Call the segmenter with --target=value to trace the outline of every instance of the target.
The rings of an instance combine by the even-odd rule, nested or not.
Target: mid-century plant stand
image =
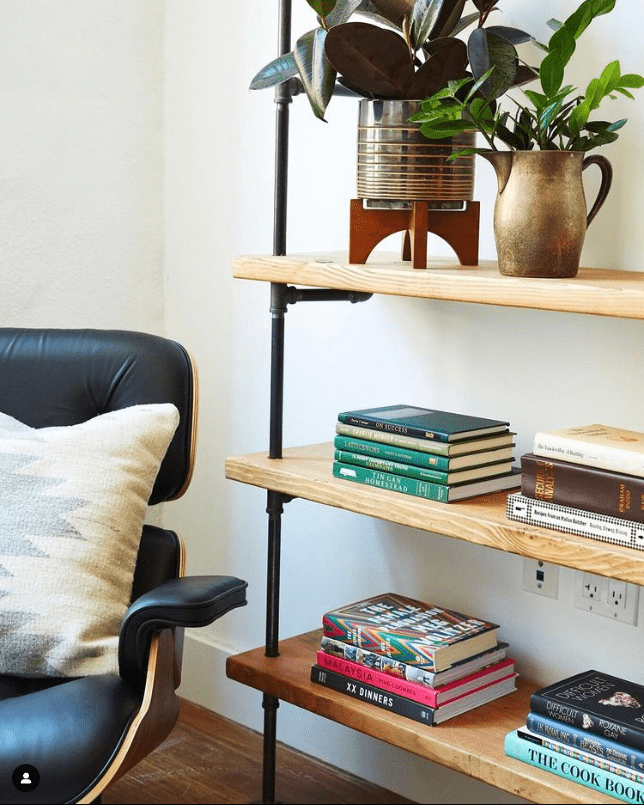
[[[578,313],[644,320],[644,273],[582,269],[574,280],[505,279],[492,261],[470,268],[450,260],[436,261],[431,270],[419,271],[391,256],[377,254],[365,266],[348,262],[346,254],[286,255],[286,212],[289,86],[277,87],[277,143],[273,255],[236,257],[232,265],[235,278],[270,282],[272,327],[269,452],[227,458],[226,478],[267,489],[268,536],[265,646],[227,659],[227,676],[263,692],[264,722],[264,763],[262,803],[275,803],[275,759],[277,708],[281,699],[534,802],[615,803],[615,799],[504,755],[503,738],[507,732],[525,723],[533,684],[519,678],[518,691],[432,729],[310,682],[310,673],[321,634],[314,632],[279,641],[279,608],[281,523],[285,503],[300,498],[500,550],[644,585],[644,551],[561,533],[508,520],[505,515],[506,494],[499,493],[452,504],[443,504],[366,486],[359,488],[332,477],[333,444],[282,449],[284,346],[284,313],[294,302],[333,300],[366,301],[374,293]],[[291,0],[279,0],[280,55],[290,50]]]

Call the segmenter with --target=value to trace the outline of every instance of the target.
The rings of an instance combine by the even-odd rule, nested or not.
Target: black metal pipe
[[[275,779],[276,757],[276,718],[280,700],[268,694],[263,694],[262,705],[264,709],[263,771],[262,788],[262,803],[269,804],[275,803]]]

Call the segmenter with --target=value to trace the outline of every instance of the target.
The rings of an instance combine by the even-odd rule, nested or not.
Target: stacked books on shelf
[[[533,692],[525,726],[506,734],[504,751],[510,756],[630,803],[644,803],[644,686],[590,669]]]
[[[326,612],[323,617],[323,636],[311,674],[312,681],[389,711],[429,725],[435,725],[516,690],[515,660],[507,656],[508,644],[497,640],[498,625],[490,622],[392,593],[386,593]]]
[[[592,424],[568,429],[538,432],[534,437],[533,452],[521,456],[521,491],[508,496],[507,511],[508,518],[608,542],[644,550],[644,433],[600,424]]]
[[[384,407],[340,412],[336,426],[333,474],[339,478],[443,502],[450,502],[520,486],[520,471],[512,465],[513,433],[509,431],[509,422],[406,405],[393,405]]]

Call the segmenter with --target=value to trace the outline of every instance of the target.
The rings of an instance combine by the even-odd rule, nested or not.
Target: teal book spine
[[[334,456],[336,461],[352,464],[370,469],[378,470],[417,479],[444,484],[448,484],[448,473],[426,467],[420,467],[373,456],[336,449]]]
[[[337,449],[370,456],[378,458],[446,472],[450,469],[450,457],[435,455],[417,450],[408,449],[385,443],[375,442],[337,434],[333,443]]]
[[[562,755],[538,744],[533,743],[529,740],[519,737],[516,729],[505,736],[504,747],[506,755],[550,772],[628,803],[644,803],[644,785],[627,780],[608,771]]]
[[[443,484],[430,482],[357,466],[340,462],[333,461],[333,475],[338,478],[381,488],[440,502],[448,502],[449,487]]]

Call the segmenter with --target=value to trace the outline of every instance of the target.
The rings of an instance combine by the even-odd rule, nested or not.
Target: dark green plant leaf
[[[445,0],[415,0],[410,17],[411,24],[410,29],[411,44],[415,51],[419,50],[428,39],[432,30],[437,22]]]
[[[386,98],[403,98],[407,87],[414,76],[414,70],[407,45],[401,36],[392,31],[366,23],[351,22],[330,29],[326,37],[326,54],[329,61],[333,66],[352,86],[369,95]]]
[[[548,54],[543,60],[540,67],[540,78],[541,84],[544,94],[548,97],[554,96],[559,90],[563,82],[564,74],[564,65],[557,51]]]
[[[426,61],[423,65],[415,74],[406,89],[406,99],[413,99],[423,98],[434,94],[448,85],[448,81],[459,80],[467,77],[467,46],[459,39],[448,39],[442,47]]]
[[[493,66],[494,70],[481,87],[481,91],[487,98],[498,98],[503,94],[513,85],[517,75],[518,61],[516,50],[508,40],[483,28],[478,28],[473,31],[468,40],[468,52],[470,67],[474,77],[478,79]]]
[[[420,127],[421,133],[429,139],[444,139],[461,133],[471,128],[470,121],[460,120],[458,121],[444,121],[439,124],[427,123],[423,123]]]
[[[249,89],[254,90],[261,89],[276,85],[298,75],[298,69],[294,59],[293,53],[291,52],[275,59],[260,70],[252,80]]]
[[[516,28],[498,25],[500,26],[487,26],[487,32],[500,36],[515,45],[521,44],[533,40],[532,36],[526,32]]]
[[[451,35],[456,36],[471,25],[473,23],[478,21],[479,17],[478,11],[460,19],[453,29]]]
[[[404,20],[410,13],[414,4],[414,0],[371,0],[372,4],[380,15],[401,29]]]
[[[487,35],[483,28],[476,28],[469,36],[467,44],[467,48],[470,68],[475,78],[479,78],[492,67],[491,62]]]
[[[337,0],[306,0],[309,5],[315,10],[318,15],[325,18],[334,10]]]
[[[564,26],[557,30],[551,37],[548,44],[548,50],[549,54],[554,54],[564,67],[566,66],[573,54],[576,48],[576,44],[575,39],[568,29]]]
[[[440,13],[432,30],[429,36],[431,40],[441,37],[452,36],[456,34],[455,29],[461,19],[465,5],[466,0],[444,0]]]
[[[538,68],[532,68],[523,64],[518,64],[514,82],[511,86],[516,87],[522,86],[535,80],[539,77],[539,73]]]
[[[294,59],[298,69],[299,75],[314,113],[318,118],[324,120],[324,115],[328,104],[332,96],[336,78],[336,71],[326,58],[324,46],[327,33],[324,29],[318,28],[307,33],[298,39],[294,51]]]
[[[496,4],[497,0],[472,0],[474,4],[479,11],[487,11],[493,8]]]
[[[332,12],[326,15],[326,21],[329,28],[346,22],[351,16],[362,4],[362,0],[340,0],[335,6]]]

